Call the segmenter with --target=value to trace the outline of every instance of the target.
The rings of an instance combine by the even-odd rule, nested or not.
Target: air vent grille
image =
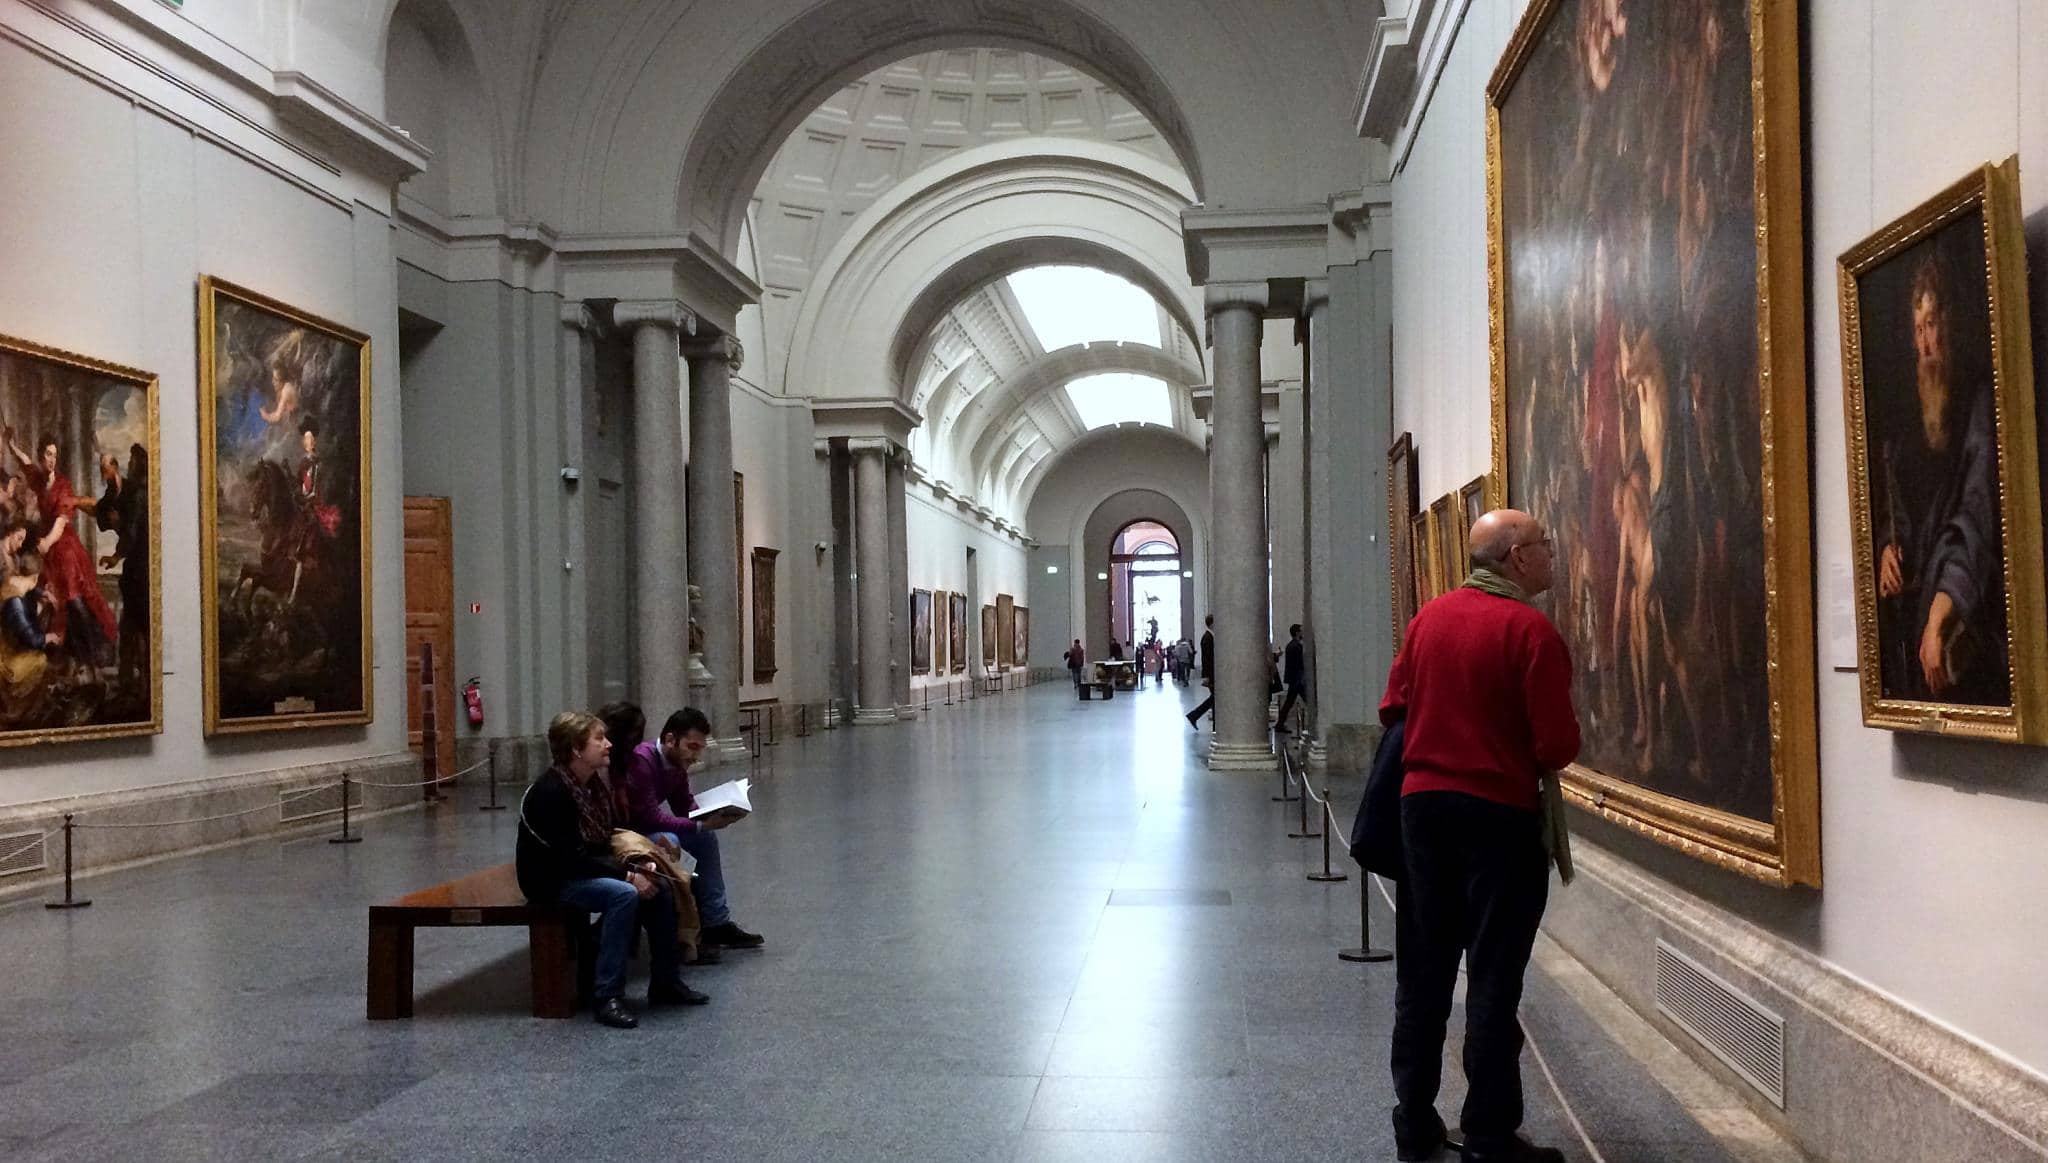
[[[1658,1009],[1779,1107],[1784,1108],[1784,1020],[1685,954],[1660,939],[1656,947],[1656,989]]]
[[[283,822],[294,822],[339,813],[342,806],[342,787],[339,783],[315,788],[279,790],[280,817]],[[349,806],[352,810],[362,808],[362,787],[352,783],[349,787]]]
[[[47,834],[32,831],[0,836],[0,877],[44,871],[48,868],[48,851]]]

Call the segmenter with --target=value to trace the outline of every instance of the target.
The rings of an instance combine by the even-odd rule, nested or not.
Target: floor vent
[[[342,785],[336,784],[308,789],[280,789],[279,794],[281,822],[296,822],[339,813],[342,806]],[[362,785],[351,784],[349,788],[349,807],[353,810],[363,807]]]
[[[1656,990],[1658,1010],[1680,1026],[1778,1107],[1784,1109],[1784,1019],[1661,939],[1656,945]]]
[[[47,833],[26,832],[0,836],[0,877],[44,871],[48,869],[48,852]]]

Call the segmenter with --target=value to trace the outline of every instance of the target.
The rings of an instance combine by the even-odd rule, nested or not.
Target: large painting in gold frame
[[[1546,605],[1572,649],[1585,748],[1563,782],[1568,798],[1591,811],[1718,865],[1776,883],[1818,885],[1821,876],[1808,483],[1797,6],[1794,0],[1685,0],[1628,7],[1533,0],[1487,86],[1488,241],[1493,430],[1492,504],[1530,509],[1555,535],[1561,583]]]
[[[968,665],[968,602],[965,594],[952,592],[949,596],[950,612],[949,623],[951,668],[954,673],[964,673]]]
[[[2041,516],[2032,359],[2016,157],[1982,166],[1846,252],[1838,263],[1861,697],[1864,722],[1872,727],[2034,743],[2048,742],[2048,645],[2044,645]]]
[[[157,378],[154,374],[0,335],[0,573],[0,747],[160,733],[163,724]]]
[[[1391,612],[1394,649],[1398,650],[1408,625],[1421,603],[1413,568],[1411,519],[1419,509],[1419,469],[1416,447],[1411,433],[1405,432],[1388,449],[1387,488]]]
[[[206,276],[199,284],[201,593],[205,726],[208,735],[369,723],[373,718],[369,506],[371,353],[369,336],[224,281]]]

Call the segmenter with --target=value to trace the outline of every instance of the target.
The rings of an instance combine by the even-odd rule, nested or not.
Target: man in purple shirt
[[[641,743],[634,749],[626,776],[626,795],[632,828],[659,844],[689,852],[697,864],[691,884],[703,927],[700,935],[707,952],[720,948],[753,949],[763,946],[762,936],[745,931],[731,921],[716,832],[723,824],[706,823],[688,818],[697,805],[689,784],[688,765],[701,755],[712,729],[707,717],[698,709],[687,707],[670,715],[657,740]]]

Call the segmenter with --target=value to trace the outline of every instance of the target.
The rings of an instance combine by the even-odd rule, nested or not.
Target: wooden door
[[[456,708],[458,687],[468,678],[456,671],[452,582],[452,523],[450,501],[444,497],[405,497],[404,502],[404,562],[406,605],[406,660],[408,739],[412,751],[421,751],[422,719],[422,644],[432,645],[434,664],[438,772],[444,776],[455,771]]]

